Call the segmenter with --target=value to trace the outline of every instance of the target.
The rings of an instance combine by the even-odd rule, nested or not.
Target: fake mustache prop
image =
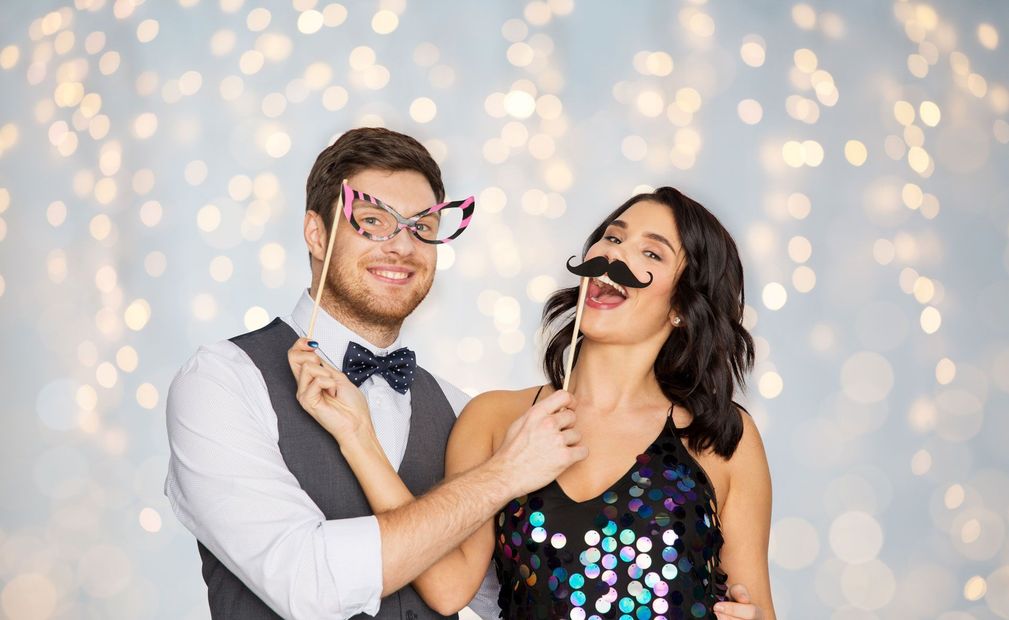
[[[605,274],[613,281],[625,287],[638,288],[648,287],[654,278],[651,272],[647,272],[650,279],[646,282],[638,280],[626,263],[618,259],[609,262],[605,256],[597,256],[576,266],[571,266],[571,261],[576,256],[571,256],[567,262],[567,269],[573,274],[584,277],[597,277]]]
[[[611,262],[604,256],[598,256],[588,260],[577,266],[572,266],[570,261],[576,257],[572,255],[567,262],[567,269],[572,273],[581,277],[571,344],[568,350],[562,390],[567,390],[569,385],[579,331],[589,279],[606,274],[613,281],[623,286],[633,288],[644,288],[651,284],[654,275],[648,271],[649,279],[646,283],[638,280],[626,263],[618,259]]]

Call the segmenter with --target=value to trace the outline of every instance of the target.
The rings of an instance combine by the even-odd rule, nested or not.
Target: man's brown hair
[[[307,194],[306,209],[319,213],[328,232],[333,218],[333,210],[340,192],[342,180],[364,169],[378,169],[392,172],[407,170],[419,172],[426,178],[439,202],[444,201],[445,191],[440,168],[425,148],[414,138],[388,129],[368,127],[349,130],[319,154],[307,180]]]

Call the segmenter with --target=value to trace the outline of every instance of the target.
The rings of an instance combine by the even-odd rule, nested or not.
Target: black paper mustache
[[[625,287],[638,288],[644,288],[651,284],[653,277],[652,273],[648,271],[649,279],[646,283],[638,280],[626,263],[616,258],[611,262],[604,256],[597,256],[576,266],[571,266],[571,261],[576,256],[571,256],[567,262],[567,269],[575,275],[587,277],[597,277],[605,274],[613,281]]]

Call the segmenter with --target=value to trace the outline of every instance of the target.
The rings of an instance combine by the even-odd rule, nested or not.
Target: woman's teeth
[[[621,285],[613,281],[605,274],[594,279],[598,286],[602,289],[601,293],[605,295],[611,291],[615,294],[618,294],[626,299],[627,295],[626,289]]]

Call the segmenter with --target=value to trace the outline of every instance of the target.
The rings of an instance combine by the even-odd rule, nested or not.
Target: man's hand
[[[573,395],[563,390],[558,390],[532,407],[510,425],[502,444],[492,459],[501,467],[511,487],[512,497],[518,497],[545,486],[574,463],[587,457],[588,449],[577,444],[581,441],[581,434],[572,427],[576,418],[573,409],[576,405]]]
[[[734,584],[729,589],[728,593],[732,602],[725,601],[717,603],[714,607],[716,613],[716,617],[720,620],[763,620],[765,616],[762,611],[755,605],[751,603],[751,599],[747,589],[743,584]]]
[[[362,392],[340,371],[320,358],[313,347],[309,346],[307,338],[299,338],[288,352],[289,363],[298,385],[297,400],[305,410],[337,440],[343,450],[351,442],[362,439],[370,439],[374,434],[368,403]]]

